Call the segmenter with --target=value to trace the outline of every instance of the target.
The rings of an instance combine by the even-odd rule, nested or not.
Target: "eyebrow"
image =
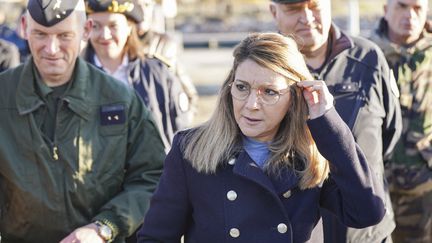
[[[407,7],[408,5],[406,3],[399,1],[397,1],[397,4],[402,7]]]
[[[305,3],[286,3],[281,5],[283,10],[298,10],[303,8],[304,4]]]
[[[258,86],[262,87],[263,86],[271,88],[276,88],[274,89],[280,88],[277,85],[266,82],[263,84]],[[239,81],[245,83],[247,83],[250,87],[251,85],[251,83],[250,82],[239,79],[235,79],[234,81]]]
[[[98,24],[99,25],[107,25],[116,24],[119,22],[115,20],[109,20],[106,24],[102,21],[98,21],[94,19],[92,19],[94,23]]]

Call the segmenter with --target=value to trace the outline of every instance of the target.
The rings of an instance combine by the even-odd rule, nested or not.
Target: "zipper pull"
[[[59,159],[58,152],[58,148],[55,144],[53,147],[53,159],[57,161]]]

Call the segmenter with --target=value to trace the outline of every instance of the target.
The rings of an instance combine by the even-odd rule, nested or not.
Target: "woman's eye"
[[[267,88],[265,89],[264,90],[264,94],[268,96],[274,96],[278,94],[278,92],[272,89]]]
[[[248,91],[249,90],[248,86],[247,86],[243,84],[236,84],[236,86],[237,90],[242,91]]]

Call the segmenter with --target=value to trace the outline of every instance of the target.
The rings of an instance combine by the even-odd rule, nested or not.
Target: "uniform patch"
[[[185,92],[181,92],[178,98],[179,99],[178,101],[179,107],[182,112],[186,112],[187,111],[190,109],[190,105],[189,98]]]
[[[100,118],[101,124],[102,126],[123,124],[125,121],[125,106],[122,104],[115,104],[113,105],[105,105],[101,106],[100,111]]]
[[[392,92],[398,99],[400,96],[400,94],[398,86],[396,80],[394,76],[393,70],[390,70],[390,87],[392,91]]]

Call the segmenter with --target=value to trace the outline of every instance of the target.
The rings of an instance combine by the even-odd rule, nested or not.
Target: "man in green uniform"
[[[428,243],[432,242],[432,35],[425,29],[428,7],[428,0],[388,0],[384,8],[385,13],[372,37],[375,42],[381,47],[395,75],[400,92],[400,102],[403,118],[403,133],[401,139],[397,145],[393,158],[386,168],[389,180],[390,189],[396,220],[396,228],[393,234],[393,239],[396,243],[405,242]]]
[[[21,22],[32,56],[24,64],[0,74],[0,118],[0,229],[2,242],[124,242],[125,237],[133,233],[142,220],[149,204],[149,200],[161,174],[164,148],[151,116],[137,95],[129,88],[78,58],[81,41],[88,36],[92,23],[86,20],[84,0],[29,0],[26,13]]]
[[[342,31],[331,21],[331,0],[271,0],[270,9],[279,30],[283,34],[293,36],[306,60],[308,67],[315,79],[325,81],[330,91],[335,98],[335,108],[342,118],[351,129],[355,138],[368,160],[368,164],[377,177],[383,178],[383,187],[385,187],[384,174],[384,160],[388,158],[400,136],[402,125],[399,103],[397,97],[398,93],[397,86],[383,54],[373,43],[365,39],[348,35]],[[389,194],[386,196],[387,213],[382,221],[377,225],[363,229],[347,228],[327,211],[323,210],[324,233],[325,243],[340,243],[344,242],[359,243],[378,243],[387,242],[395,226]],[[312,237],[311,242],[315,242]]]

